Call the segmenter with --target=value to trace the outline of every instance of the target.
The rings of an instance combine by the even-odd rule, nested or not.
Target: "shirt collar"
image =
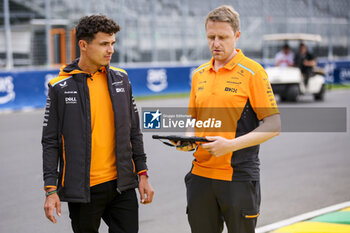
[[[232,70],[245,56],[241,50],[240,49],[236,49],[237,53],[230,61],[225,64],[226,65],[222,67],[229,70]],[[210,63],[210,67],[208,68],[215,70],[214,67],[214,58],[212,56]]]
[[[102,73],[107,73],[106,67],[104,66],[101,67],[97,70]]]

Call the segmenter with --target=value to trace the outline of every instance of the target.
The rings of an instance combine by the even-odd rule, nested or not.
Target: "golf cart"
[[[321,101],[324,99],[325,89],[325,75],[322,69],[315,67],[308,81],[308,85],[306,87],[304,83],[304,78],[299,67],[292,67],[288,66],[284,67],[278,66],[266,66],[265,70],[266,70],[272,87],[275,94],[279,95],[281,101],[286,101],[297,102],[300,95],[310,94],[313,95],[316,101]],[[263,36],[263,53],[265,65],[271,45],[276,48],[281,47],[281,43],[287,44],[292,44],[292,48],[302,42],[304,43],[308,42],[319,43],[321,40],[321,36],[314,34],[286,33],[284,34],[271,34]]]

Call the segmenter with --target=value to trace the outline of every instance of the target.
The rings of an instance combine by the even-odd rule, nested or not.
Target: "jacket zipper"
[[[62,148],[63,152],[62,150],[63,154],[62,152],[63,160],[63,166],[62,181],[62,187],[64,187],[65,176],[66,166],[65,150],[64,136],[62,135],[61,134],[62,138]]]
[[[87,119],[86,125],[87,135],[90,135],[90,136],[87,136],[86,151],[87,152],[89,151],[88,144],[88,138],[90,138],[90,146],[91,146],[91,120],[90,101],[89,91],[87,83],[87,78],[89,78],[89,76],[85,76],[83,80],[83,85],[85,97],[85,108],[86,110],[85,115]],[[91,148],[90,149],[90,153],[85,154],[87,155],[85,159],[86,168],[85,181],[85,187],[87,190],[88,197],[87,198],[89,203],[90,201],[90,183],[88,183],[90,175],[90,170],[89,166],[91,165]],[[90,154],[90,164],[88,158],[89,156],[89,154]],[[89,126],[90,124],[90,128]]]
[[[131,159],[133,166],[133,173],[135,173],[136,172],[134,160],[131,158]]]
[[[118,164],[117,147],[117,137],[118,135],[116,134],[117,130],[117,125],[116,112],[114,103],[115,101],[113,97],[112,90],[112,84],[111,86],[112,81],[110,76],[109,69],[106,69],[107,73],[106,75],[107,77],[107,83],[108,87],[109,95],[111,99],[114,116],[115,134],[115,149],[116,165],[117,175],[118,173]],[[121,194],[121,190],[119,188],[119,182],[117,182],[117,184],[116,191],[120,194]]]

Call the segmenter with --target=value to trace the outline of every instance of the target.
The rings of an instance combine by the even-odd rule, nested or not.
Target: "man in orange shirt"
[[[259,161],[258,154],[260,144],[279,134],[280,130],[280,116],[268,78],[262,66],[245,56],[241,50],[235,48],[237,42],[241,35],[240,28],[239,14],[230,6],[222,6],[215,9],[208,14],[205,24],[208,44],[213,57],[209,62],[202,65],[193,72],[192,84],[189,105],[189,113],[197,120],[205,121],[209,118],[222,119],[222,125],[221,129],[196,129],[195,136],[205,137],[212,142],[199,145],[193,144],[183,146],[178,142],[178,150],[188,151],[197,148],[194,154],[195,159],[190,173],[186,175],[185,180],[187,191],[187,206],[188,220],[193,233],[222,233],[224,221],[229,233],[254,233],[260,206]],[[194,134],[187,133],[188,137]]]
[[[46,217],[55,224],[57,222],[53,214],[55,207],[57,215],[61,216],[61,201],[66,201],[68,204],[72,227],[75,233],[98,232],[101,218],[105,221],[109,228],[109,232],[117,233],[119,232],[134,233],[138,232],[138,206],[135,188],[139,188],[142,205],[152,202],[154,192],[148,181],[146,158],[143,147],[142,134],[139,127],[139,118],[137,108],[133,97],[130,83],[126,71],[109,65],[114,50],[115,36],[120,29],[117,23],[103,15],[94,15],[81,18],[76,28],[76,36],[79,44],[81,56],[70,64],[61,68],[59,76],[49,82],[49,91],[45,113],[42,141],[43,149],[43,162],[44,188],[46,192],[45,208]]]

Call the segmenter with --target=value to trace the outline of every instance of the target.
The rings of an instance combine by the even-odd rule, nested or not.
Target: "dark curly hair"
[[[110,34],[115,34],[120,31],[120,26],[112,19],[104,15],[92,15],[90,16],[85,16],[80,19],[76,27],[75,26],[76,33],[76,37],[77,41],[82,40],[84,40],[88,42],[88,43],[92,41],[97,33],[100,32],[106,33],[112,35]]]

